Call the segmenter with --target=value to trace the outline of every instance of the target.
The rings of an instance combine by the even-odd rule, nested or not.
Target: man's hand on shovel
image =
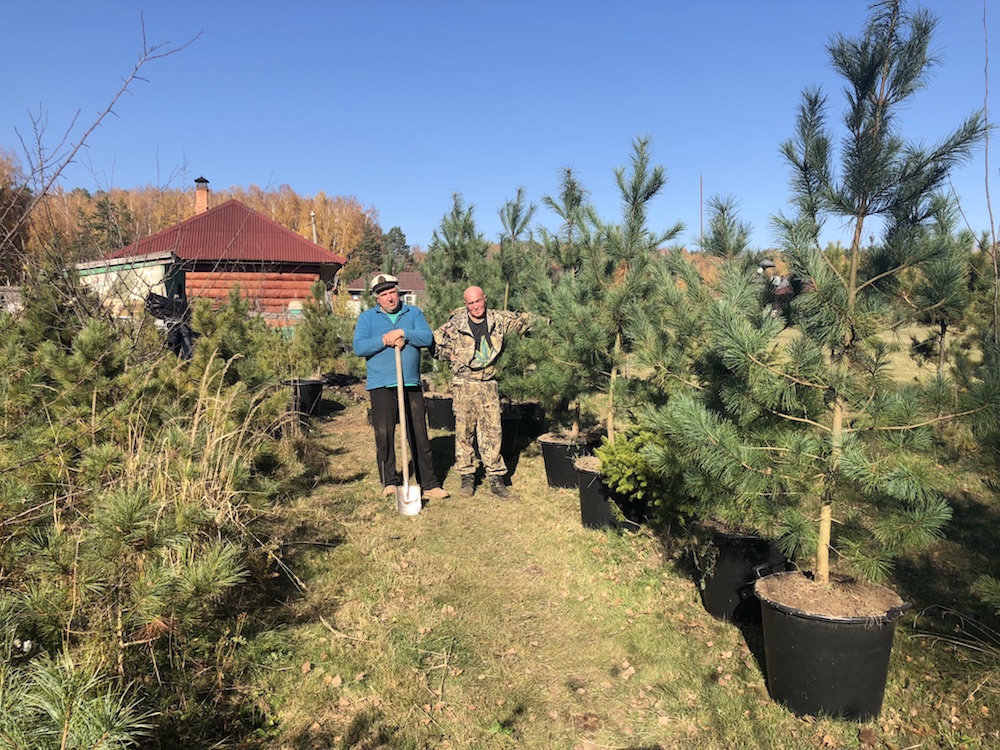
[[[405,344],[405,336],[402,329],[394,329],[382,335],[383,346],[392,347],[401,349]]]

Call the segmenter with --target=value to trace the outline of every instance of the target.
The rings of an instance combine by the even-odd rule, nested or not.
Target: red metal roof
[[[347,262],[345,258],[303,237],[235,200],[230,200],[176,225],[107,255],[106,259],[118,258],[167,251],[175,253],[181,260],[188,261],[338,265],[342,266]]]

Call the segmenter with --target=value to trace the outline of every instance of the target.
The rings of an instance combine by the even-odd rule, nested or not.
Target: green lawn
[[[519,456],[512,479],[518,502],[498,502],[480,490],[473,500],[457,499],[458,480],[451,468],[452,434],[433,432],[436,459],[455,498],[434,503],[417,517],[402,517],[381,494],[374,473],[373,439],[361,403],[314,421],[315,436],[329,468],[310,494],[281,509],[275,521],[289,571],[298,582],[271,612],[251,614],[247,648],[263,652],[251,690],[275,719],[273,729],[254,746],[265,748],[690,748],[991,748],[1000,746],[997,661],[1000,639],[979,638],[980,650],[952,644],[957,620],[944,618],[937,606],[970,610],[969,581],[980,572],[997,572],[991,533],[1000,515],[992,486],[955,468],[956,536],[925,556],[904,562],[895,587],[916,605],[898,627],[883,711],[878,721],[866,724],[796,717],[769,699],[764,678],[759,625],[737,626],[707,616],[678,541],[643,530],[623,535],[582,528],[576,491],[548,489],[538,449],[532,444]],[[983,624],[997,624],[980,609],[974,612]]]

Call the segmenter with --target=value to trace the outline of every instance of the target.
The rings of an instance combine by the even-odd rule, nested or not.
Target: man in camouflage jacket
[[[484,291],[479,286],[470,286],[464,293],[465,308],[455,310],[447,322],[434,332],[435,357],[450,363],[452,372],[452,392],[456,431],[455,442],[457,469],[461,477],[461,497],[471,497],[475,489],[475,457],[474,440],[478,441],[479,455],[486,472],[486,481],[492,494],[502,499],[511,499],[511,494],[503,482],[508,469],[501,454],[502,426],[498,387],[495,377],[495,362],[502,352],[505,338],[509,333],[523,333],[529,330],[533,316],[529,313],[488,310]]]

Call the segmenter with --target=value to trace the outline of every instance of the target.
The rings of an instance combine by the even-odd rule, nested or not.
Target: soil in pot
[[[541,448],[548,486],[552,488],[574,489],[578,487],[578,476],[574,463],[576,459],[593,453],[593,449],[599,443],[599,435],[582,435],[576,438],[569,437],[550,432],[538,437]]]
[[[848,581],[833,581],[827,586],[821,586],[799,573],[791,572],[766,577],[757,582],[754,590],[760,599],[768,689],[773,699],[783,704],[798,715],[830,716],[866,722],[878,717],[882,705],[896,620],[910,607],[894,591],[878,586]]]

